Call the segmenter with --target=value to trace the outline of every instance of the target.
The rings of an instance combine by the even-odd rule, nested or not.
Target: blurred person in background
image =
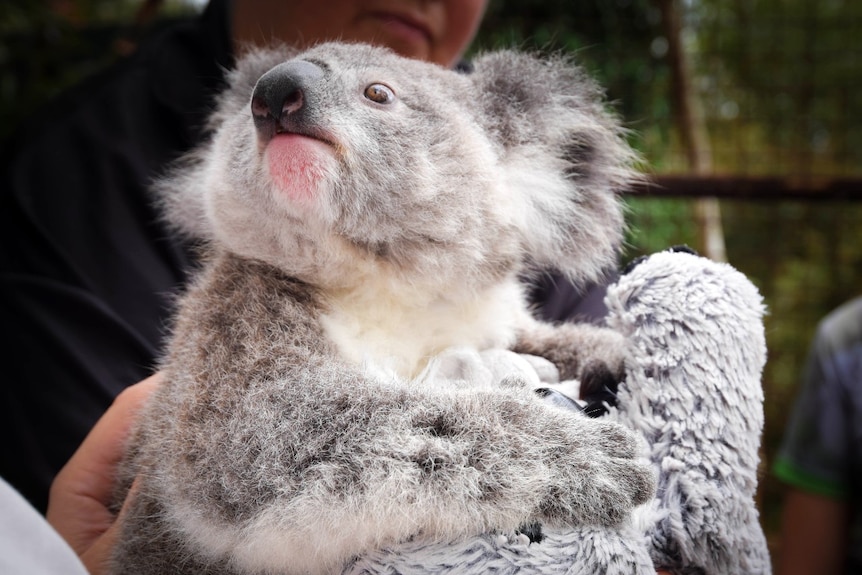
[[[811,347],[800,390],[777,457],[774,472],[788,486],[783,513],[778,575],[825,574],[862,574],[862,296],[845,304],[824,318],[819,325]]]

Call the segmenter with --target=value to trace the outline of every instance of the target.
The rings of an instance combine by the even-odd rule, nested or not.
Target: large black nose
[[[303,115],[307,108],[310,91],[324,76],[324,70],[313,63],[301,60],[296,60],[277,65],[260,77],[255,86],[251,102],[251,109],[255,124],[261,135],[270,137],[274,132],[298,129]]]

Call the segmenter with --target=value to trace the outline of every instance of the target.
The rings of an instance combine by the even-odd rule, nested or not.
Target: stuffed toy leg
[[[375,574],[495,573],[588,574],[654,574],[657,567],[679,574],[767,574],[772,570],[754,502],[760,436],[763,424],[761,374],[765,359],[762,299],[753,285],[734,268],[683,252],[662,252],[647,258],[622,277],[608,292],[609,325],[628,338],[627,377],[619,386],[617,405],[606,416],[634,429],[643,440],[644,456],[649,458],[658,476],[658,492],[652,504],[637,509],[630,521],[616,528],[580,527],[567,530],[544,529],[542,540],[531,542],[527,536],[490,534],[457,543],[423,544],[409,542],[359,558],[345,569],[344,575]]]

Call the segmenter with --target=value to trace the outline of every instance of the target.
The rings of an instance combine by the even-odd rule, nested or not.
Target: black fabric
[[[152,373],[175,293],[192,264],[191,250],[170,236],[159,219],[147,186],[168,162],[190,147],[199,137],[214,94],[223,82],[223,70],[232,64],[225,2],[213,2],[202,17],[172,27],[125,61],[50,104],[4,147],[0,187],[0,323],[3,327],[3,375],[0,426],[7,445],[0,452],[0,474],[40,510],[45,511],[49,482],[121,389]]]
[[[618,278],[617,271],[609,271],[602,281],[590,283],[581,287],[576,287],[559,272],[546,272],[530,283],[529,297],[534,306],[536,316],[550,322],[573,321],[602,324],[608,311],[604,301],[608,286]]]
[[[232,63],[228,29],[227,0],[212,1],[202,18],[179,24],[144,46],[137,54],[50,105],[5,147],[0,183],[0,324],[3,330],[3,380],[0,401],[0,434],[7,439],[0,453],[0,474],[44,513],[50,482],[117,394],[153,372],[170,316],[172,299],[195,263],[191,251],[162,226],[147,185],[167,164],[198,141],[215,92],[224,84],[223,73]],[[562,319],[582,312],[580,294],[558,276],[543,276],[533,294],[546,305],[540,309],[548,319]]]

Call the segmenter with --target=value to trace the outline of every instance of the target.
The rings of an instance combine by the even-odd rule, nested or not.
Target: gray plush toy
[[[286,48],[252,53],[241,62],[212,119],[212,140],[184,160],[161,186],[166,212],[180,229],[204,242],[208,261],[181,301],[163,368],[166,380],[144,412],[122,469],[118,503],[133,482],[111,573],[277,574],[517,571],[630,573],[651,568],[651,561],[696,572],[761,572],[767,569],[751,500],[760,420],[757,378],[763,359],[759,296],[744,280],[698,261],[696,275],[641,263],[611,293],[612,327],[542,324],[530,315],[519,277],[538,266],[555,266],[577,280],[591,278],[612,262],[623,229],[617,191],[633,177],[631,152],[593,84],[571,62],[503,51],[478,58],[467,76],[364,45],[324,44],[297,55]],[[543,400],[533,389],[576,380],[621,383],[618,410],[595,420]]]

